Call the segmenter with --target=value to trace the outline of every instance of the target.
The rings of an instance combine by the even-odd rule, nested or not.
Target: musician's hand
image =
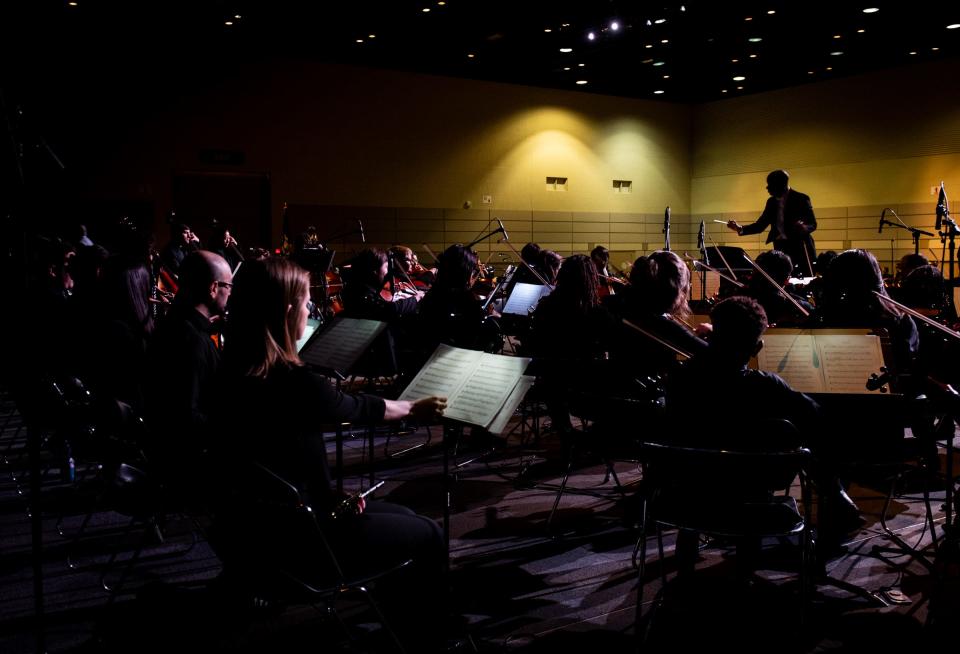
[[[418,290],[414,292],[414,296],[418,302],[425,296],[425,292],[420,290]]]
[[[711,323],[700,323],[696,325],[695,331],[696,335],[702,338],[708,338],[712,333],[713,327]]]
[[[440,419],[447,405],[447,398],[433,396],[421,399],[413,403],[410,409],[410,416],[418,421],[427,423],[436,421]]]
[[[738,233],[739,234],[743,228],[734,220],[729,220],[726,225],[730,229]]]

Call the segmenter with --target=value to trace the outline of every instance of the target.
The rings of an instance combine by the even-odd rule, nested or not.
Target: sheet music
[[[309,365],[326,368],[344,373],[348,371],[375,339],[386,327],[385,322],[362,319],[344,318],[337,318],[330,328],[319,333],[306,344],[300,354],[302,360]]]
[[[824,386],[826,392],[837,393],[871,393],[866,388],[866,382],[871,373],[879,373],[884,364],[879,337],[874,335],[816,335],[816,344],[823,362]]]
[[[866,383],[872,373],[878,373],[884,364],[879,336],[861,333],[826,333],[820,331],[785,330],[780,333],[768,333],[764,335],[764,347],[757,356],[757,368],[778,374],[794,389],[802,392],[825,393],[869,394]]]
[[[551,292],[550,286],[518,282],[514,287],[501,313],[527,316],[537,305],[542,298]]]
[[[520,380],[517,382],[502,408],[487,429],[494,434],[502,434],[512,416],[528,391],[535,381],[535,376],[521,376]]]
[[[444,417],[485,427],[491,424],[503,409],[529,362],[530,358],[496,355],[456,348],[441,343],[425,365],[399,397],[400,400],[416,400],[431,396],[447,397],[448,403]]]
[[[800,333],[790,334],[767,334],[763,335],[764,346],[757,356],[757,367],[761,370],[775,373],[781,377],[795,390],[802,392],[824,392],[824,382],[821,367],[821,357],[815,346],[813,335]]]

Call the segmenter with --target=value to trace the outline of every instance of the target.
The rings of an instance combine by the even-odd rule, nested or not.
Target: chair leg
[[[567,466],[558,491],[554,501],[552,509],[547,521],[547,528],[548,534],[551,530],[552,524],[571,472],[573,464],[572,452],[571,455],[568,459]]]
[[[371,609],[374,613],[399,654],[406,654],[406,651],[399,639],[396,633],[390,626],[378,605],[367,588],[360,586],[358,589],[363,595]]]

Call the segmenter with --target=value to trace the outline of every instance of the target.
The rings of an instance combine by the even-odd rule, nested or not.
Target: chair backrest
[[[312,508],[306,503],[296,487],[266,466],[252,461],[234,468],[231,482],[216,500],[210,539],[213,548],[228,570],[261,586],[265,585],[284,594],[288,591],[335,591],[343,586],[344,577],[333,551]]]

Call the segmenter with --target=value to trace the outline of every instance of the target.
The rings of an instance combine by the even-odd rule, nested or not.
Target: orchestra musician
[[[240,250],[237,242],[226,225],[221,224],[217,224],[214,228],[213,232],[208,242],[206,249],[223,257],[231,267],[231,270],[236,270],[238,265],[244,261],[244,257]]]
[[[747,281],[745,286],[739,293],[755,299],[763,308],[770,325],[775,325],[779,327],[798,326],[807,322],[808,316],[804,316],[797,308],[795,302],[804,308],[808,313],[812,313],[813,308],[803,297],[789,292],[794,302],[787,299],[774,284],[756,270]],[[790,278],[794,266],[786,253],[776,250],[759,253],[754,262],[781,288],[785,288]]]
[[[421,354],[426,355],[433,351],[438,343],[445,343],[456,347],[492,351],[501,336],[497,324],[488,320],[488,311],[484,309],[482,301],[474,294],[473,287],[479,275],[477,253],[463,245],[457,244],[449,247],[439,256],[436,281],[421,302],[419,309],[418,332]]]
[[[232,289],[232,272],[227,261],[215,253],[199,250],[186,255],[180,267],[180,288],[169,311],[158,323],[147,345],[148,376],[145,381],[145,402],[147,422],[150,428],[146,450],[166,483],[178,492],[190,494],[198,480],[202,458],[208,446],[208,423],[216,374],[220,361],[219,349],[212,336],[219,331]]]
[[[330,516],[343,498],[337,495],[329,472],[323,426],[345,422],[366,424],[410,418],[426,424],[438,421],[445,407],[444,398],[430,397],[415,402],[387,400],[375,396],[343,394],[301,362],[295,345],[305,331],[309,308],[309,275],[288,258],[274,258],[247,263],[238,271],[236,289],[231,301],[231,337],[226,344],[214,419],[217,433],[214,450],[219,469],[225,470],[224,485],[244,483],[232,473],[256,460],[296,486],[316,515],[346,577],[358,578],[412,560],[410,565],[381,580],[376,590],[392,616],[403,641],[415,652],[441,652],[446,632],[436,624],[443,616],[445,544],[437,522],[399,505],[380,501],[360,502],[353,513],[334,518]],[[318,543],[278,539],[276,555],[284,557],[291,569],[309,569]],[[243,541],[224,544],[243,548]]]
[[[392,255],[392,259],[399,272],[400,280],[406,283],[412,283],[416,290],[427,291],[435,280],[437,268],[429,269],[421,265],[416,254],[411,248],[400,245],[395,245],[388,250]]]
[[[555,290],[539,302],[531,320],[531,332],[524,345],[527,352],[537,358],[542,368],[540,375],[553,428],[561,433],[572,430],[566,398],[569,389],[580,383],[593,387],[597,381],[592,375],[584,374],[584,366],[602,358],[608,349],[610,339],[617,326],[612,315],[600,305],[596,267],[589,256],[577,254],[566,258],[560,268]]]
[[[164,269],[176,280],[179,274],[180,267],[185,257],[192,252],[199,249],[199,239],[189,225],[181,223],[172,223],[170,228],[171,240],[161,253],[161,263]]]
[[[598,244],[590,253],[590,258],[596,269],[598,276],[599,285],[598,290],[601,298],[616,294],[617,286],[625,283],[617,277],[611,276],[608,270],[610,255],[608,248]]]
[[[660,250],[637,259],[631,270],[631,286],[615,296],[616,300],[608,305],[618,318],[627,320],[687,354],[692,355],[706,348],[707,344],[686,322],[691,314],[688,301],[690,280],[690,270],[675,252]],[[630,379],[640,372],[659,375],[669,372],[676,365],[676,353],[625,325],[619,330],[610,358],[617,359],[626,379]]]
[[[410,294],[398,298],[389,290],[385,290],[389,266],[387,252],[378,249],[368,248],[359,252],[345,271],[346,282],[342,291],[343,313],[344,317],[382,321],[388,323],[388,328],[375,342],[357,365],[358,369],[385,375],[395,374],[399,369],[397,340],[403,340],[402,332],[408,327],[404,323],[416,314],[418,302],[424,297],[424,292],[410,288]]]

